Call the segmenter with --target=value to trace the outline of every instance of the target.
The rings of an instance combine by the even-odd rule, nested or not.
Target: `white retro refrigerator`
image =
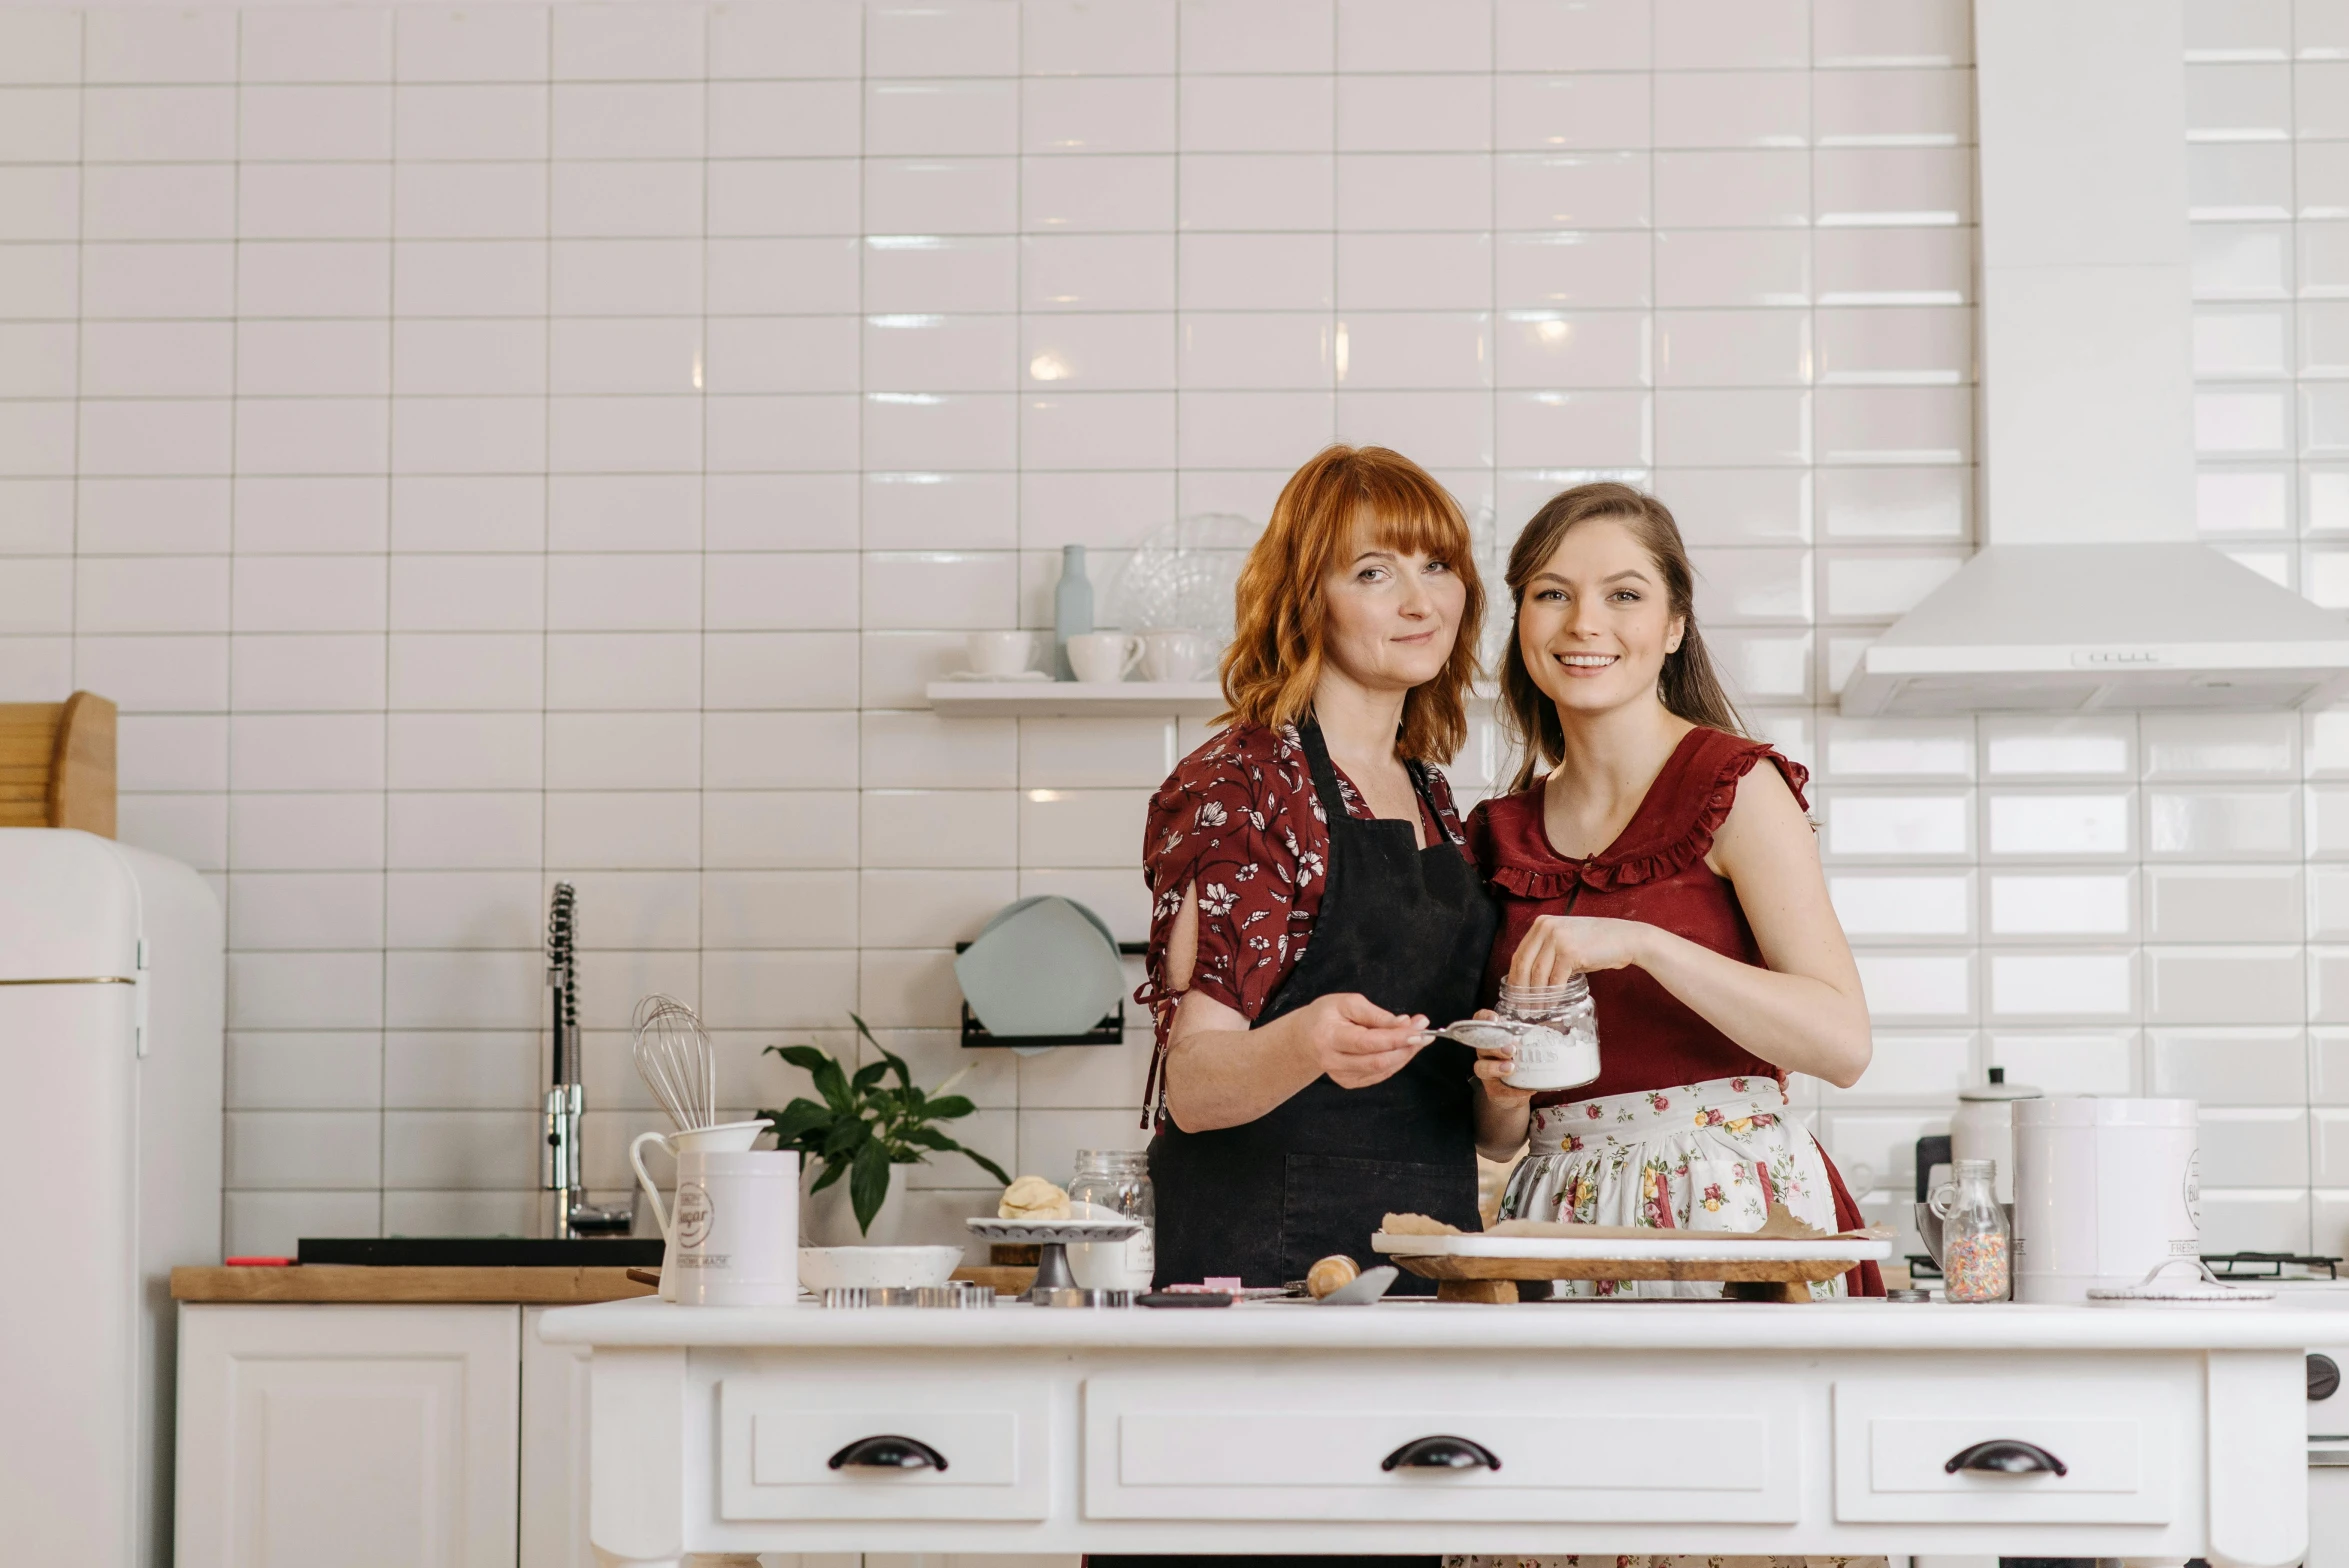
[[[0,1300],[0,1560],[81,1568],[147,1568],[169,1562],[174,1321],[167,1280],[172,1265],[219,1262],[221,1234],[223,933],[219,902],[188,866],[75,830],[0,828],[0,1190],[15,1224],[11,1275]]]

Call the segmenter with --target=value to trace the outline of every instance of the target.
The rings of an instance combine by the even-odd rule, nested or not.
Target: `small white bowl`
[[[798,1272],[801,1288],[816,1292],[836,1288],[918,1288],[944,1285],[963,1260],[963,1249],[953,1246],[851,1246],[823,1248],[804,1247],[799,1250]]]

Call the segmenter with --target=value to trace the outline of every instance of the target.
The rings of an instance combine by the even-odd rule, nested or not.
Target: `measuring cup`
[[[725,1153],[749,1151],[756,1139],[770,1127],[767,1118],[667,1133],[648,1131],[637,1136],[630,1145],[630,1164],[649,1199],[665,1242],[660,1299],[676,1302],[678,1248],[670,1211],[664,1206],[660,1190],[647,1171],[641,1155],[646,1143],[657,1142],[675,1158],[690,1152]]]

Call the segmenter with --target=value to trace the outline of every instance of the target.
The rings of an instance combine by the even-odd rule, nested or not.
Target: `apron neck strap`
[[[1297,726],[1300,741],[1306,753],[1310,773],[1327,822],[1334,824],[1351,816],[1332,761],[1317,720],[1307,716]],[[1416,803],[1430,821],[1440,822],[1440,816],[1427,792],[1423,768],[1415,762],[1406,761],[1403,766],[1412,783]]]

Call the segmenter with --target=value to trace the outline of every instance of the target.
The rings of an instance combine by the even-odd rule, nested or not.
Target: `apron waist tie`
[[[1604,1138],[1620,1142],[1636,1142],[1669,1132],[1778,1117],[1786,1107],[1784,1092],[1772,1079],[1739,1076],[1654,1091],[1635,1092],[1543,1107],[1533,1112],[1529,1150],[1534,1157],[1559,1153],[1569,1137],[1585,1140]]]

